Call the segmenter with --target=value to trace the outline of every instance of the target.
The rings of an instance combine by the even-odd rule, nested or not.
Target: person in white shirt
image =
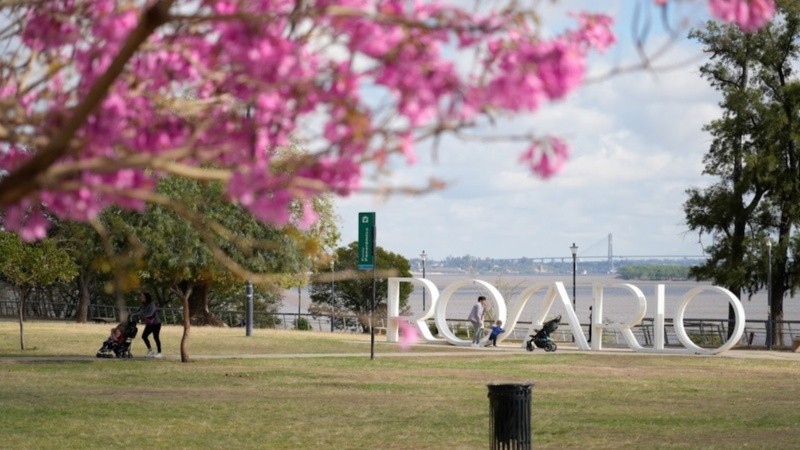
[[[486,306],[486,296],[479,296],[477,302],[473,307],[468,317],[468,321],[474,326],[474,333],[472,343],[472,347],[478,347],[482,336],[483,328],[483,319]]]

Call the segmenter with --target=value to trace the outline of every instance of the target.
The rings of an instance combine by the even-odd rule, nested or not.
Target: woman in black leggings
[[[143,318],[145,324],[145,328],[142,334],[142,338],[148,350],[146,357],[162,358],[160,336],[161,323],[157,313],[157,306],[149,293],[143,292],[141,295],[142,306],[135,314]],[[156,351],[154,352],[148,339],[151,334],[156,345]]]

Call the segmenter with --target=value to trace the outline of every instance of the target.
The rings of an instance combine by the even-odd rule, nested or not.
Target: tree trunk
[[[736,311],[731,304],[728,304],[728,322],[727,339],[730,339],[733,334],[733,329],[736,328]],[[740,300],[742,299],[742,290],[736,287],[732,286],[724,286],[728,290]]]
[[[185,363],[189,362],[188,347],[188,343],[191,324],[191,321],[189,317],[189,306],[188,295],[182,298],[183,310],[183,332],[180,347],[181,362]]]
[[[784,346],[783,325],[781,322],[783,319],[783,299],[788,285],[787,281],[788,277],[789,263],[786,249],[790,247],[790,243],[792,239],[793,219],[791,212],[795,208],[787,201],[782,208],[781,219],[778,228],[778,240],[777,251],[773,252],[772,287],[772,292],[769,293],[771,302],[772,335],[773,337],[772,341],[773,345],[781,347]]]
[[[736,321],[736,315],[734,307],[731,303],[728,306],[728,323],[726,335],[727,339],[730,339],[733,335],[735,327]],[[741,291],[734,291],[729,289],[737,298],[741,300]]]
[[[82,270],[77,280],[79,293],[79,299],[76,317],[76,323],[86,323],[88,320],[88,313],[90,300],[89,287],[89,274]]]
[[[784,346],[783,325],[782,321],[784,316],[783,305],[787,275],[786,271],[787,265],[787,259],[784,253],[775,258],[775,263],[773,269],[772,292],[769,293],[771,302],[771,311],[772,327],[773,345],[780,347]],[[786,248],[779,245],[778,248]]]
[[[208,309],[208,284],[194,284],[188,299],[188,305],[192,324],[198,326],[210,325],[213,326],[225,326],[224,322],[220,320],[212,313]]]
[[[180,347],[181,362],[189,362],[188,347],[188,343],[191,324],[189,303],[189,299],[193,290],[193,284],[186,282],[182,282],[177,285],[174,285],[169,289],[181,299],[183,310],[183,332]]]

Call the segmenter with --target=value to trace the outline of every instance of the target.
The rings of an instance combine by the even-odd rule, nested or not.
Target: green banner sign
[[[374,269],[375,241],[375,212],[360,212],[358,218],[359,235],[358,242],[358,270],[367,270]]]

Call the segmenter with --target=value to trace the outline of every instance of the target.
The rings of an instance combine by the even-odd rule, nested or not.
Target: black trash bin
[[[532,383],[524,384],[489,384],[490,424],[491,450],[532,450],[531,415],[531,399]]]

